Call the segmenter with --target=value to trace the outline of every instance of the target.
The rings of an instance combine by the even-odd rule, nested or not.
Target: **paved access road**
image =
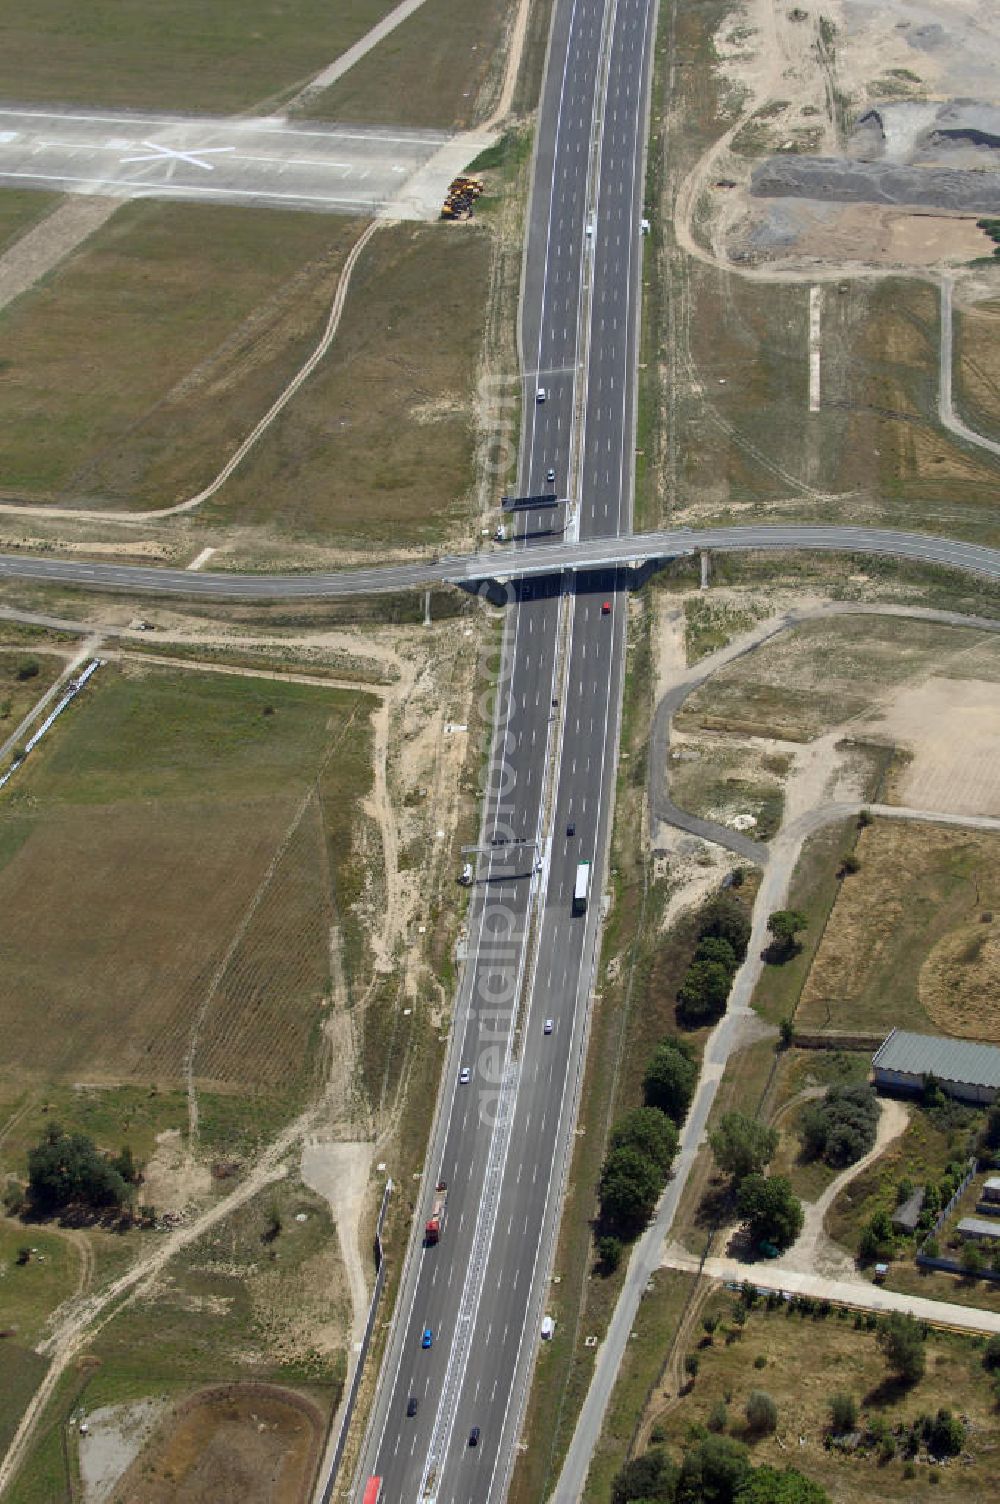
[[[83,588],[173,596],[266,601],[299,598],[342,598],[403,591],[440,584],[473,585],[492,579],[524,582],[569,570],[593,575],[619,567],[663,561],[698,552],[797,551],[843,552],[897,557],[1000,579],[1000,549],[934,535],[860,526],[790,524],[674,530],[612,536],[583,536],[580,541],[551,540],[542,548],[509,548],[399,565],[385,565],[326,573],[276,574],[227,574],[145,566],[96,563],[27,554],[0,554],[0,576],[57,582]],[[591,493],[586,525],[608,502],[599,485]]]
[[[147,197],[349,213],[370,213],[400,196],[410,178],[451,138],[443,132],[291,123],[280,118],[260,119],[194,118],[1,108],[0,113],[0,185],[123,197]]]

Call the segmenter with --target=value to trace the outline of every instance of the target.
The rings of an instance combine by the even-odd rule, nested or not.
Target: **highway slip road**
[[[381,1476],[383,1500],[500,1501],[506,1493],[542,1316],[585,1041],[616,757],[625,630],[624,600],[613,568],[518,584],[510,613],[503,699],[470,919],[470,939],[438,1122],[425,1167],[420,1226],[427,1217],[436,1181],[448,1184],[448,1205],[440,1243],[410,1250],[357,1494],[371,1475]],[[558,0],[543,98],[529,226],[522,317],[525,400],[520,488],[535,495],[551,467],[580,503],[572,525],[582,538],[616,536],[630,521],[643,152],[652,6],[648,0]],[[567,545],[553,538],[511,555],[541,566]],[[583,913],[572,913],[577,867],[591,862],[590,901]],[[495,838],[536,843],[494,848]]]

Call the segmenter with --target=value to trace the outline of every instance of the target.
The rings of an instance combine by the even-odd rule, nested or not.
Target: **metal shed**
[[[965,1239],[985,1239],[994,1241],[1000,1239],[1000,1222],[971,1216],[962,1218],[958,1223],[956,1230],[959,1236]]]
[[[918,1092],[922,1090],[926,1079],[932,1076],[947,1094],[961,1100],[981,1105],[990,1104],[1000,1095],[1000,1047],[894,1029],[872,1057],[875,1085],[886,1090]]]

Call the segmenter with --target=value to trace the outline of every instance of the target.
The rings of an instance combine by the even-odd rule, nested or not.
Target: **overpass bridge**
[[[751,526],[668,530],[571,541],[556,539],[529,547],[498,548],[491,551],[325,573],[271,574],[227,574],[148,566],[91,562],[17,553],[0,555],[0,576],[63,584],[91,590],[259,602],[316,598],[341,599],[448,584],[467,589],[496,590],[555,575],[616,569],[633,573],[637,582],[652,570],[675,559],[704,552],[819,551],[889,556],[927,565],[936,565],[1000,580],[1000,549],[932,535],[853,525],[768,524]]]

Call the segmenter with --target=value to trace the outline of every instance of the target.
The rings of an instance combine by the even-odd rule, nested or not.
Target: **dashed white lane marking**
[[[809,306],[809,410],[816,413],[820,408],[820,342],[822,289],[818,284],[810,287]]]

